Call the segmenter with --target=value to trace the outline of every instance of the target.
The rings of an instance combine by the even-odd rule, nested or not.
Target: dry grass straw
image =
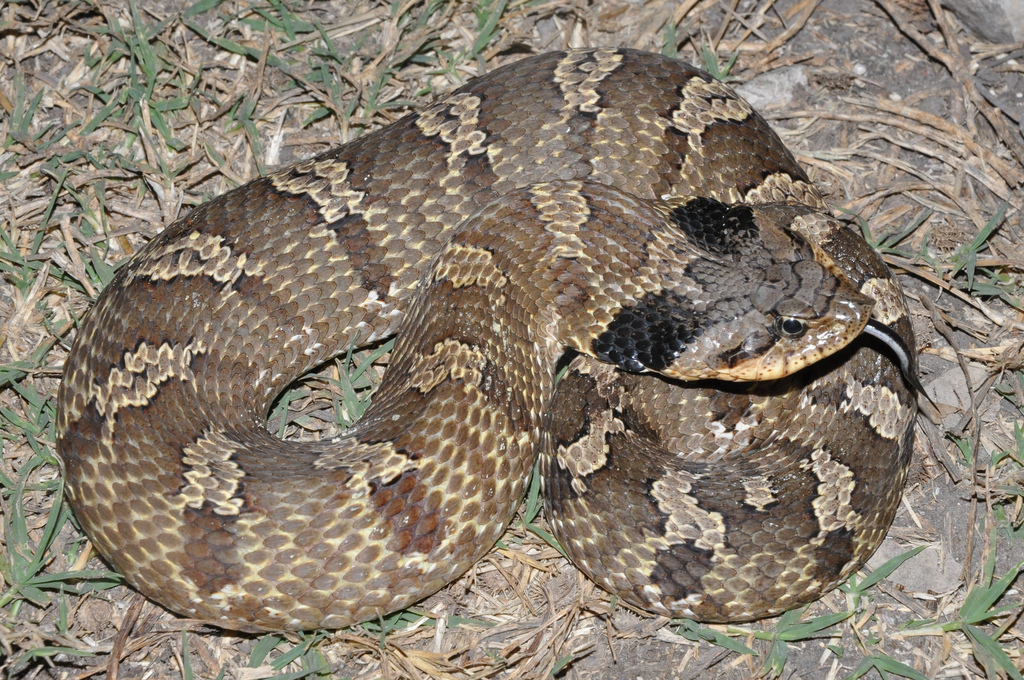
[[[856,669],[916,677],[1016,677],[998,655],[1021,668],[1020,592],[1009,586],[992,607],[1009,606],[1001,616],[970,618],[969,590],[1011,571],[1021,559],[1021,416],[1024,400],[1020,277],[1024,239],[1020,218],[1024,147],[1011,110],[994,104],[974,73],[1020,74],[1024,46],[971,43],[936,1],[859,3],[843,12],[820,0],[600,2],[373,2],[289,5],[279,2],[96,2],[0,4],[0,351],[0,505],[5,529],[0,548],[0,666],[9,678],[145,677],[570,678],[624,677],[743,678],[778,672],[794,677],[848,677]],[[738,627],[684,627],[618,607],[522,521],[466,576],[409,612],[347,631],[257,638],[229,635],[173,616],[113,582],[61,505],[53,449],[53,403],[61,367],[77,323],[119,262],[187,209],[275,167],[313,154],[382,125],[477,73],[530,52],[599,44],[665,50],[697,63],[707,53],[740,56],[733,74],[745,80],[776,68],[799,65],[812,75],[810,102],[766,111],[837,207],[859,217],[906,282],[929,380],[961,384],[962,405],[939,403],[941,429],[926,423],[913,483],[891,536],[904,546],[936,544],[940,558],[963,568],[945,592],[914,591],[885,581],[869,591],[834,592],[796,619]],[[298,385],[271,425],[297,439],[331,432],[345,396],[343,361]],[[891,48],[891,56],[871,62],[872,76],[861,74],[835,42],[852,29],[855,43]],[[894,82],[917,74],[908,96],[892,97]],[[727,650],[721,644],[749,645],[760,657]],[[374,384],[369,371],[351,393]]]

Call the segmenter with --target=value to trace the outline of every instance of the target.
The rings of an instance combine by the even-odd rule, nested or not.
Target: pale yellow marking
[[[450,147],[446,162],[447,171],[444,176],[437,179],[436,184],[444,189],[446,194],[458,193],[465,183],[463,175],[464,156],[482,154],[489,150],[484,145],[486,134],[479,126],[479,117],[481,100],[478,96],[466,93],[459,93],[451,96],[435,104],[424,111],[417,117],[415,124],[426,137],[438,137]]]
[[[487,363],[485,355],[477,349],[452,339],[447,339],[435,345],[430,354],[422,359],[419,367],[409,379],[410,386],[425,394],[448,380],[461,380],[472,385],[479,385],[482,377],[482,372]]]
[[[422,112],[415,121],[417,126],[426,137],[438,136],[450,146],[449,165],[461,154],[475,155],[483,153],[487,150],[483,145],[487,134],[478,127],[481,100],[478,96],[467,93],[462,93],[454,95],[435,104]]]
[[[707,83],[701,78],[694,75],[682,89],[679,102],[669,115],[670,125],[685,136],[690,148],[680,173],[690,187],[700,187],[715,186],[714,169],[701,161],[709,154],[704,147],[704,134],[707,128],[720,121],[744,121],[753,113],[750,106],[727,87],[717,82]],[[706,192],[709,197],[729,203],[741,202],[744,198],[733,185],[720,190],[711,190]]]
[[[241,486],[240,480],[245,477],[245,472],[231,457],[238,450],[237,445],[215,430],[184,448],[182,462],[188,469],[181,475],[189,482],[182,489],[177,498],[190,508],[199,509],[207,502],[211,504],[215,514],[226,516],[239,515],[245,500],[235,497]]]
[[[816,249],[817,255],[817,244],[829,240],[837,229],[845,228],[836,220],[823,213],[809,213],[795,216],[790,226],[794,231],[807,239]]]
[[[725,85],[717,82],[706,82],[701,78],[694,76],[683,89],[680,101],[670,115],[671,125],[686,135],[691,151],[682,170],[682,176],[703,182],[713,179],[708,174],[713,168],[692,161],[690,157],[699,158],[706,156],[704,146],[704,132],[719,121],[740,122],[747,120],[753,113],[752,108]],[[777,173],[767,177],[756,187],[742,196],[735,187],[728,187],[723,190],[708,192],[711,197],[731,203],[744,202],[752,204],[783,202],[806,204],[820,210],[827,210],[827,206],[814,186],[801,180],[796,180],[786,173]]]
[[[270,176],[271,183],[281,191],[310,197],[317,205],[320,213],[326,223],[331,223],[351,214],[361,214],[366,209],[361,205],[366,193],[354,190],[348,180],[350,172],[347,163],[329,158],[328,159],[307,161],[292,168]],[[299,176],[291,176],[297,172]]]
[[[566,183],[553,192],[550,184],[538,184],[530,188],[531,202],[538,213],[538,218],[545,223],[545,230],[556,236],[551,255],[562,258],[582,258],[586,255],[587,245],[577,234],[590,218],[590,210],[587,200],[580,191],[579,182]]]
[[[395,324],[402,315],[395,303],[414,289],[420,275],[410,276],[410,270],[421,266],[421,261],[411,257],[404,239],[412,214],[388,208],[383,201],[369,206],[365,204],[365,192],[353,190],[349,180],[351,171],[346,163],[333,159],[313,159],[271,176],[274,186],[285,192],[307,195],[316,202],[323,221],[310,226],[304,237],[288,245],[285,250],[297,261],[310,262],[319,250],[327,250],[331,255],[326,264],[335,268],[335,277],[357,279],[361,273],[352,269],[338,269],[337,264],[348,264],[348,257],[344,250],[338,250],[338,235],[331,227],[332,223],[350,214],[362,216],[362,223],[357,230],[341,233],[342,239],[364,226],[369,240],[388,254],[383,262],[387,267],[391,282],[385,294],[352,287],[344,294],[354,296],[349,305],[366,311],[352,330],[367,343],[394,332],[394,327],[381,329],[379,321],[386,319]],[[291,283],[283,278],[279,283],[280,288],[287,288]],[[409,193],[404,200],[411,200],[422,193]],[[318,267],[309,263],[307,271],[314,272]],[[428,254],[414,253],[426,260]],[[376,327],[366,320],[377,320]]]
[[[595,113],[601,110],[599,106],[600,96],[596,89],[599,84],[620,66],[624,57],[615,50],[601,49],[590,51],[570,51],[555,68],[554,81],[559,87],[563,95],[565,105],[562,110],[563,115],[573,115],[577,112]]]
[[[648,543],[655,545],[664,541],[665,547],[689,542],[699,549],[720,552],[724,550],[726,527],[723,514],[705,510],[699,506],[699,498],[689,495],[698,476],[678,470],[670,470],[652,485],[652,495],[658,502],[659,510],[667,516],[664,538],[649,539]]]
[[[494,257],[488,250],[454,243],[446,249],[444,262],[438,266],[433,279],[438,282],[448,280],[456,289],[475,285],[488,290],[504,287],[509,281],[504,273],[494,262]]]
[[[833,460],[825,450],[819,448],[811,452],[810,461],[801,461],[801,468],[810,470],[818,479],[817,497],[812,500],[812,506],[819,525],[819,537],[815,539],[819,545],[827,533],[842,528],[854,529],[860,517],[854,510],[851,503],[852,493],[856,485],[855,475],[849,467],[837,460]]]
[[[859,382],[847,386],[849,397],[841,403],[840,407],[847,412],[852,409],[867,417],[870,425],[884,439],[897,439],[902,436],[907,422],[913,415],[916,410],[912,404],[903,402],[899,395],[884,385],[864,385]]]
[[[907,314],[906,303],[898,283],[893,279],[870,278],[861,287],[859,291],[876,301],[872,314],[873,318],[888,325],[892,324]]]
[[[609,448],[605,434],[624,432],[625,424],[615,416],[612,408],[606,408],[594,417],[592,414],[588,434],[566,447],[559,446],[556,458],[559,467],[568,471],[572,477],[571,485],[578,495],[586,494],[585,478],[606,465]]]
[[[708,82],[698,76],[694,76],[683,89],[679,104],[672,113],[672,120],[681,131],[701,133],[707,128],[719,121],[743,122],[754,112],[748,103],[738,97],[730,88],[716,81]]]
[[[599,105],[600,97],[596,87],[619,67],[624,57],[614,50],[606,50],[569,51],[554,69],[553,78],[562,95],[563,103],[552,120],[545,122],[533,136],[536,141],[530,153],[537,161],[550,162],[552,156],[558,156],[559,151],[550,149],[552,139],[558,139],[567,131],[569,122],[583,113],[603,112]],[[487,150],[492,166],[498,168],[502,166],[502,149],[497,147]]]
[[[246,254],[234,255],[230,247],[225,245],[222,237],[198,232],[191,232],[186,236],[169,243],[162,249],[153,253],[125,284],[144,277],[154,281],[169,281],[179,277],[207,276],[221,283],[233,283],[243,274],[251,275],[259,273],[259,268],[256,263],[250,262]]]
[[[339,451],[333,451],[322,455],[313,461],[314,468],[326,471],[345,470],[356,480],[378,479],[384,484],[392,482],[405,472],[413,469],[417,465],[405,455],[395,450],[391,442],[381,442],[369,444],[360,443],[351,439],[346,439],[347,446],[341,447]],[[361,498],[369,494],[368,486],[358,484],[353,487],[356,491],[354,498]]]
[[[91,386],[89,397],[95,397],[97,411],[110,421],[121,408],[146,406],[157,393],[161,384],[172,378],[187,382],[195,380],[190,367],[193,356],[204,353],[207,349],[199,342],[183,345],[164,343],[159,347],[143,342],[136,351],[124,353],[124,368],[112,368],[105,385]]]
[[[828,211],[828,206],[815,186],[805,181],[795,179],[787,173],[775,173],[765,178],[758,186],[752,189],[743,197],[743,201],[750,204],[775,203],[796,203],[809,206],[819,211]]]
[[[759,511],[765,511],[766,507],[777,501],[770,485],[768,478],[763,475],[757,475],[743,480],[742,483],[746,493],[743,502],[748,505],[755,508]]]

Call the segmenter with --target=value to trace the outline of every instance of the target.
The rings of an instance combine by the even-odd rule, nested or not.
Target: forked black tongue
[[[921,394],[925,394],[924,389],[917,376],[916,361],[909,348],[900,336],[886,325],[878,320],[870,319],[863,332],[881,341],[890,348],[897,361],[904,379],[915,391]]]

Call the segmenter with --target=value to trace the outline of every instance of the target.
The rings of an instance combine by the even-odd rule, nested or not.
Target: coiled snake
[[[406,606],[449,584],[489,550],[511,521],[538,452],[548,516],[564,549],[581,570],[628,602],[656,613],[713,621],[744,620],[774,614],[819,597],[861,564],[879,544],[896,511],[912,443],[914,343],[900,286],[860,235],[830,217],[818,192],[768,125],[729,89],[679,61],[636,51],[600,49],[544,54],[498,69],[382,130],[217,197],[174,223],[118,271],[78,331],[59,392],[58,447],[69,501],[98,551],[142,593],[179,613],[227,628],[254,631],[347,626]],[[298,376],[340,352],[398,334],[394,352],[369,412],[340,438],[309,443],[280,441],[265,430],[273,399]]]

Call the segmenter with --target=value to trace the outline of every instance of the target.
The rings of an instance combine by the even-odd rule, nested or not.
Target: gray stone
[[[955,14],[962,24],[980,38],[992,43],[1011,43],[1024,41],[1024,0],[942,0],[941,5]]]
[[[971,408],[971,394],[962,371],[958,366],[954,366],[936,377],[925,386],[925,390],[938,408],[943,427],[948,428],[954,427]],[[975,389],[988,377],[985,369],[978,366],[969,366],[968,370],[970,374],[972,385]]]
[[[941,550],[936,545],[931,545],[899,566],[886,580],[901,587],[909,595],[934,596],[942,595],[960,587],[962,566],[959,561],[953,559],[948,550]],[[890,559],[906,552],[910,549],[887,538],[866,565],[869,570],[875,570]]]
[[[735,88],[740,95],[756,109],[778,108],[788,105],[793,98],[797,87],[807,87],[808,81],[805,66],[791,66],[777,69],[757,76],[751,80]]]

